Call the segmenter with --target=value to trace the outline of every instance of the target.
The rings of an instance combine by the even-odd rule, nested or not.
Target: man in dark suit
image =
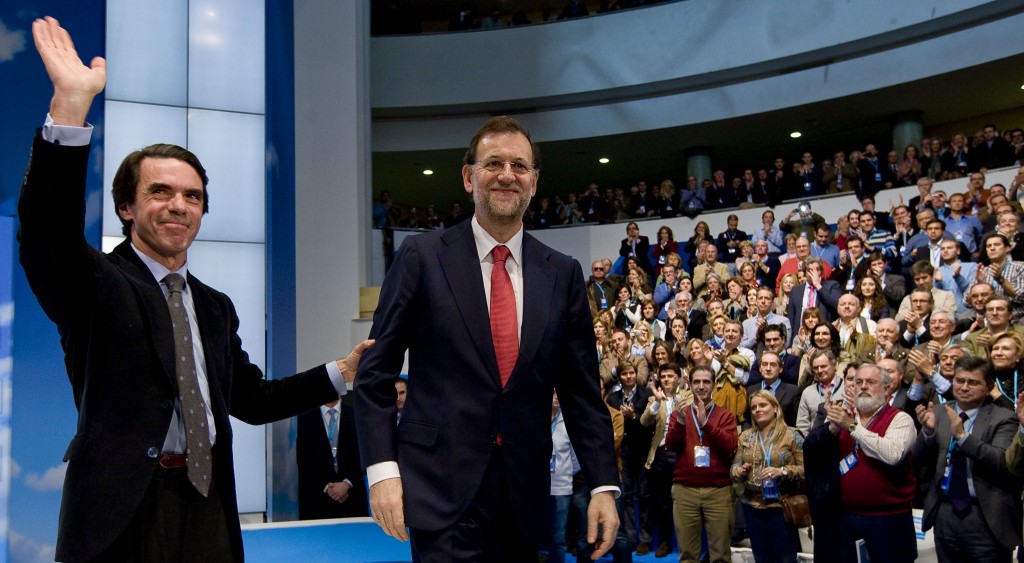
[[[640,419],[652,393],[649,387],[638,385],[636,369],[629,363],[620,364],[619,375],[620,388],[608,394],[606,401],[609,406],[620,411],[624,420],[624,434],[621,447],[622,473],[622,498],[624,507],[625,521],[622,525],[626,532],[630,545],[641,543],[651,544],[650,527],[647,521],[649,500],[645,466],[650,449],[653,433],[653,429],[643,425]],[[640,520],[639,528],[636,524],[638,515]]]
[[[347,358],[282,380],[267,381],[241,348],[236,311],[227,296],[203,284],[187,270],[186,255],[208,208],[205,170],[194,154],[174,145],[153,145],[126,157],[114,178],[114,202],[127,239],[108,255],[89,246],[83,236],[85,180],[92,126],[85,121],[93,99],[105,86],[105,62],[97,56],[88,68],[81,62],[66,31],[52,17],[32,23],[35,42],[55,89],[46,123],[36,137],[20,200],[20,259],[29,282],[47,316],[57,325],[78,413],[77,434],[69,446],[56,553],[59,561],[241,561],[243,557],[232,461],[232,433],[229,414],[252,424],[287,418],[345,393],[364,343]]]
[[[992,368],[987,359],[966,357],[957,362],[953,385],[955,404],[917,406],[918,418],[922,426],[913,451],[915,465],[934,469],[935,480],[929,486],[924,502],[922,530],[926,531],[934,527],[936,550],[940,561],[1010,561],[1012,552],[1021,542],[1021,519],[1020,486],[1005,468],[1005,451],[1017,433],[1018,423],[1014,412],[995,405],[989,397],[994,385]]]
[[[784,420],[788,426],[795,427],[800,398],[800,389],[794,384],[788,383],[781,380],[781,361],[778,354],[767,351],[758,359],[761,381],[747,386],[748,397],[761,390],[766,390],[772,393],[780,403]],[[749,413],[749,399],[748,401],[748,411],[747,420],[751,420]]]
[[[681,291],[676,294],[675,299],[676,306],[675,310],[677,315],[681,315],[685,317],[687,326],[687,338],[692,339],[692,338],[703,339],[703,331],[708,321],[706,311],[693,308],[693,297],[691,293],[687,291]]]
[[[618,523],[615,502],[618,480],[609,411],[600,396],[595,340],[579,263],[547,247],[523,231],[522,216],[536,190],[540,166],[539,153],[522,124],[507,116],[488,120],[470,142],[462,171],[464,186],[475,200],[475,218],[453,229],[406,238],[384,282],[371,333],[378,343],[364,356],[355,388],[357,424],[362,460],[367,469],[372,515],[388,534],[403,540],[411,536],[416,561],[484,560],[489,561],[523,561],[537,557],[538,524],[549,492],[551,399],[556,389],[572,443],[591,493],[587,536],[598,557],[613,545]],[[395,380],[409,351],[409,393],[400,425],[395,426]]]
[[[787,316],[791,327],[799,327],[802,319],[803,311],[812,306],[820,309],[827,323],[838,317],[837,308],[841,292],[838,282],[823,279],[823,264],[821,259],[815,256],[810,256],[804,260],[804,265],[807,281],[794,287],[790,294],[790,299],[787,309]]]
[[[298,471],[299,507],[299,518],[303,520],[331,518],[368,517],[367,498],[359,457],[352,404],[347,395],[345,400],[337,399],[297,416],[296,461]]]

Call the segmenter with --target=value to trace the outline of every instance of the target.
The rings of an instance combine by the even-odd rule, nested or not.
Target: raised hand
[[[917,417],[923,428],[928,430],[929,434],[934,433],[935,426],[934,403],[929,402],[927,406],[923,405],[918,405],[915,410]]]
[[[35,20],[32,26],[34,42],[54,87],[54,95],[51,101],[50,115],[56,125],[83,126],[94,96],[103,90],[106,80],[106,63],[102,57],[94,57],[88,67],[81,60],[68,33],[55,18],[48,17]]]

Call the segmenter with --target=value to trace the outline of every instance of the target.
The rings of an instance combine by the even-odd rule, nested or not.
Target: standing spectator
[[[694,290],[698,295],[702,295],[706,288],[709,274],[716,274],[720,280],[729,277],[728,267],[724,263],[718,262],[718,247],[713,244],[709,244],[705,247],[704,256],[704,263],[700,264],[694,269],[693,284]]]
[[[631,353],[631,342],[628,334],[621,330],[613,330],[611,338],[611,349],[601,360],[599,371],[603,385],[620,382],[620,366],[625,363],[633,365],[638,385],[643,386],[647,384],[649,371],[648,365],[645,358]]]
[[[797,174],[795,179],[798,186],[798,193],[797,197],[815,197],[821,195],[825,192],[823,182],[823,169],[813,162],[813,155],[809,152],[804,152],[801,157],[801,162],[796,165]]]
[[[707,188],[699,184],[696,176],[688,176],[686,189],[680,191],[679,202],[679,209],[681,214],[691,218],[695,217],[705,210],[708,206],[708,195]]]
[[[581,470],[567,433],[556,391],[552,398],[551,425],[551,436],[552,446],[550,468],[550,493],[547,499],[546,513],[547,533],[543,544],[547,547],[547,561],[554,563],[564,563],[567,549],[566,538],[566,524],[572,499],[573,485],[573,476]]]
[[[814,241],[811,245],[810,250],[811,254],[820,258],[833,269],[838,268],[840,249],[835,245],[830,243],[831,231],[827,224],[819,223],[814,230]]]
[[[750,189],[751,199],[754,203],[761,205],[766,205],[772,209],[782,199],[776,194],[772,193],[772,188],[768,180],[768,172],[764,169],[758,169],[757,178]]]
[[[745,348],[754,349],[758,342],[759,335],[768,325],[779,324],[784,325],[787,336],[784,340],[784,345],[788,346],[792,331],[789,319],[784,316],[774,312],[774,292],[768,287],[760,287],[757,291],[756,302],[752,305],[755,309],[756,315],[747,319],[742,322],[743,332],[743,337],[740,345]]]
[[[786,382],[781,379],[782,361],[780,354],[773,351],[765,351],[757,361],[759,381],[755,382],[753,375],[747,387],[748,399],[748,412],[754,413],[753,396],[760,391],[766,391],[774,397],[779,404],[779,412],[787,426],[795,426],[800,397],[800,391],[795,383]],[[799,361],[794,365],[798,366]]]
[[[798,382],[801,359],[800,355],[790,354],[786,348],[787,332],[786,326],[780,323],[767,325],[762,331],[763,335],[755,347],[756,355],[759,356],[764,353],[773,353],[778,356],[782,381],[796,385]],[[763,377],[760,371],[760,358],[753,363],[747,383],[749,385],[759,384]]]
[[[561,20],[579,17],[588,16],[589,12],[585,4],[584,4],[579,0],[571,0],[562,10],[558,16],[557,20]]]
[[[994,387],[992,368],[984,358],[964,358],[956,363],[953,385],[955,402],[937,406],[918,405],[916,413],[922,426],[914,448],[914,461],[918,466],[934,469],[934,478],[928,487],[924,502],[922,530],[935,529],[935,545],[939,561],[1011,561],[1013,551],[1021,542],[1020,485],[1008,475],[1005,464],[1005,452],[1017,433],[1017,420],[1014,412],[995,406],[989,396]]]
[[[654,196],[648,192],[645,180],[639,180],[636,185],[636,193],[631,196],[629,211],[632,217],[637,218],[652,217],[656,213]]]
[[[933,181],[929,178],[925,177],[917,180],[916,184],[920,194],[911,198],[907,205],[914,214],[926,208],[934,209],[933,197],[931,192],[933,187]]]
[[[339,398],[298,416],[295,452],[298,472],[299,516],[301,520],[369,516],[367,508],[367,496],[360,465],[352,406],[350,402],[344,405]]]
[[[972,148],[969,160],[972,172],[983,169],[990,170],[1012,165],[1014,161],[1014,154],[1012,148],[1007,141],[1000,136],[994,124],[988,123],[983,128],[984,141],[978,145]]]
[[[878,210],[876,206],[876,200],[874,196],[866,196],[861,199],[862,211],[865,211],[873,213],[875,220],[875,225],[880,228],[887,230],[891,232],[893,227],[891,220],[891,213],[884,213]]]
[[[1009,254],[1009,242],[1003,235],[996,233],[989,233],[981,241],[984,256],[980,261],[984,268],[979,268],[978,281],[982,281],[992,286],[994,294],[1003,296],[1010,300],[1012,307],[1012,319],[1015,323],[1024,317],[1024,263],[1011,261]]]
[[[898,184],[907,186],[916,184],[919,178],[926,175],[923,171],[922,162],[918,155],[918,150],[915,145],[911,144],[905,147],[897,174]]]
[[[772,287],[777,287],[778,272],[781,268],[781,264],[778,257],[769,255],[769,242],[762,240],[754,243],[755,252],[750,261],[755,269],[755,276],[759,286]]]
[[[814,227],[819,224],[828,222],[822,216],[812,211],[810,204],[807,202],[803,202],[789,212],[780,225],[780,229],[784,232],[798,236],[803,236],[809,239],[812,235]]]
[[[876,328],[875,322],[860,315],[862,307],[860,300],[854,293],[844,293],[839,298],[837,307],[838,317],[833,323],[839,334],[840,338],[841,360],[847,360],[861,362],[874,360],[873,356],[876,344],[876,340],[873,335]]]
[[[868,144],[863,152],[863,158],[857,162],[859,173],[860,187],[857,193],[859,199],[866,195],[875,195],[884,187],[884,178],[885,164],[879,161],[878,156],[878,152],[874,144]]]
[[[608,280],[607,275],[606,266],[603,260],[595,260],[592,264],[592,273],[587,283],[587,293],[592,315],[596,316],[597,312],[604,309],[609,309],[614,302],[614,294],[615,290],[612,283]]]
[[[808,238],[802,236],[797,238],[795,246],[796,254],[795,259],[786,261],[780,268],[777,279],[781,281],[781,277],[791,273],[795,274],[802,268],[807,258],[817,256],[812,256],[811,251],[811,244]],[[824,277],[829,278],[832,274],[832,268],[825,262],[819,258],[818,260],[822,267]],[[777,286],[776,290],[780,289]]]
[[[959,246],[956,241],[949,239],[943,239],[940,244],[940,264],[934,276],[934,286],[938,288],[952,293],[956,304],[956,317],[969,313],[969,307],[964,297],[977,278],[977,264],[973,262],[962,262],[958,257]]]
[[[916,233],[916,231],[911,220],[911,213],[909,208],[903,204],[892,208],[892,222],[894,230],[893,236],[896,246],[897,254],[903,256],[906,251],[910,240]]]
[[[443,228],[443,220],[436,212],[435,206],[432,204],[428,204],[426,211],[426,215],[424,219],[427,228],[431,230],[435,230]]]
[[[676,269],[674,266],[666,264],[662,269],[663,277],[663,281],[654,288],[653,299],[655,309],[659,320],[665,320],[667,317],[666,305],[672,301],[679,288],[679,282]]]
[[[764,561],[796,562],[800,544],[796,528],[784,519],[781,496],[802,491],[803,469],[803,454],[799,440],[783,419],[784,408],[772,393],[766,390],[758,390],[751,395],[751,407],[753,426],[739,436],[737,449],[731,469],[733,481],[743,485],[744,491],[740,501],[755,560]]]
[[[611,208],[607,206],[605,201],[599,196],[597,184],[590,184],[579,204],[579,208],[581,212],[581,221],[587,223],[595,223],[604,222],[607,214],[611,212]]]
[[[926,261],[937,268],[941,265],[941,242],[945,239],[951,239],[958,251],[959,246],[946,231],[946,223],[934,217],[927,223],[922,236],[915,236],[908,245],[902,259],[903,268],[911,267],[916,261]]]
[[[837,317],[836,309],[841,291],[837,282],[824,279],[822,272],[823,264],[820,258],[811,256],[804,261],[805,282],[794,287],[790,294],[790,300],[787,310],[787,316],[790,322],[790,326],[798,326],[805,309],[817,307],[827,322]]]
[[[667,258],[670,253],[678,253],[678,243],[675,241],[673,232],[670,227],[664,225],[659,228],[657,235],[657,241],[652,251],[653,256],[655,260],[654,271],[654,276],[657,277],[661,275],[661,269],[666,263]]]
[[[782,253],[785,248],[785,244],[782,232],[779,227],[774,225],[775,219],[774,211],[767,210],[762,213],[762,224],[761,228],[753,232],[751,239],[755,244],[760,241],[765,241],[767,244],[767,252],[774,254]]]
[[[651,390],[646,385],[638,385],[635,367],[628,363],[623,363],[618,366],[620,388],[607,396],[607,403],[622,414],[624,421],[624,435],[621,451],[622,467],[621,472],[622,494],[625,516],[622,523],[630,545],[635,547],[638,543],[651,544],[650,527],[647,521],[649,499],[645,467],[653,435],[652,430],[641,423],[641,417],[651,397]]]
[[[717,408],[712,399],[714,376],[709,368],[702,366],[693,369],[689,379],[693,397],[692,402],[672,411],[665,445],[676,457],[672,488],[673,514],[681,561],[695,562],[700,560],[702,534],[706,537],[709,560],[715,563],[731,561],[730,541],[735,514],[730,474],[731,459],[738,444],[736,418],[725,409]]]
[[[847,162],[845,153],[841,151],[837,151],[834,155],[834,161],[828,165],[823,166],[823,174],[822,181],[828,193],[837,193],[855,190],[858,182],[859,171],[855,162]]]
[[[878,252],[891,261],[896,257],[896,251],[895,242],[890,232],[880,228],[876,228],[876,220],[874,212],[862,211],[859,216],[859,220],[861,235],[865,246],[866,252]]]
[[[797,192],[791,166],[787,166],[784,158],[780,157],[775,157],[773,164],[773,168],[769,171],[767,180],[769,188],[769,192],[776,201],[792,198],[797,196]]]
[[[727,219],[727,229],[718,235],[716,243],[719,259],[728,264],[732,264],[741,255],[739,248],[740,242],[748,239],[748,235],[745,232],[738,230],[738,216],[734,214],[730,214]]]
[[[639,226],[634,222],[629,222],[626,227],[627,237],[621,241],[619,254],[623,257],[634,257],[641,268],[647,275],[650,280],[652,269],[649,258],[649,241],[648,237],[640,235]]]
[[[805,463],[808,467],[829,464],[838,469],[839,543],[829,549],[838,551],[843,563],[852,563],[858,560],[856,541],[862,540],[873,563],[901,563],[914,560],[917,556],[916,539],[911,511],[916,485],[910,454],[915,438],[915,426],[911,416],[888,405],[886,391],[892,382],[890,373],[868,363],[857,369],[853,385],[846,393],[856,402],[855,409],[837,401],[826,404],[826,424],[812,431],[804,443]]]
[[[470,218],[472,216],[464,213],[462,209],[461,203],[457,201],[453,201],[450,206],[450,213],[444,220],[444,227],[449,228]]]
[[[960,177],[967,176],[970,169],[969,160],[970,162],[970,148],[967,143],[965,137],[961,132],[953,135],[950,142],[950,153],[955,163],[955,172],[951,174],[951,177]]]
[[[1011,324],[1011,311],[1010,302],[1004,296],[994,295],[987,298],[984,304],[984,318],[972,325],[978,327],[963,336],[963,344],[973,356],[984,357],[988,354],[989,344],[993,342],[995,337],[1008,332],[1016,333],[1024,337],[1024,327],[1019,324]]]
[[[819,406],[823,403],[831,403],[833,397],[843,397],[842,380],[835,379],[837,357],[828,349],[816,349],[809,354],[810,362],[810,370],[813,375],[814,383],[803,390],[797,412],[796,431],[802,438],[806,438],[809,434]]]

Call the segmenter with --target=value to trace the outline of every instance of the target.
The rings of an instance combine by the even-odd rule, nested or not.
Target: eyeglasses
[[[502,173],[508,165],[510,167],[513,174],[521,176],[530,174],[534,170],[533,165],[522,161],[515,161],[509,162],[493,159],[480,163],[480,168],[490,173]]]

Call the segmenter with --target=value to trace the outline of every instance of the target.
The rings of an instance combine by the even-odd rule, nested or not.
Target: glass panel
[[[260,0],[192,0],[189,4],[189,106],[254,113],[264,113],[265,102],[264,81],[264,18],[264,2]]]

